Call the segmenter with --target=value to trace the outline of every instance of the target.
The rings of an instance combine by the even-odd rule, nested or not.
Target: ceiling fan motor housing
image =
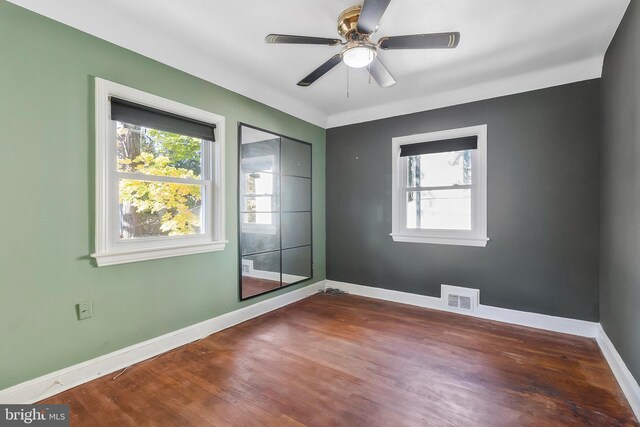
[[[337,28],[338,32],[344,39],[348,41],[355,40],[359,40],[362,36],[356,32],[357,25],[361,10],[361,6],[359,5],[357,6],[353,6],[345,10],[339,15],[338,19]]]

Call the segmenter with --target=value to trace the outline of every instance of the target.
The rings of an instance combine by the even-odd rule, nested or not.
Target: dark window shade
[[[405,145],[402,145],[400,155],[402,157],[415,156],[425,154],[429,154],[477,149],[477,136],[469,136],[467,137],[456,138],[450,139],[425,142]]]
[[[173,133],[202,139],[210,141],[215,141],[215,124],[206,123],[135,103],[111,97],[111,119],[113,120]]]

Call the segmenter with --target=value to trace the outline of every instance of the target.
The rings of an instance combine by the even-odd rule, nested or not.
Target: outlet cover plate
[[[92,300],[88,300],[78,303],[76,306],[78,320],[84,320],[92,317]]]

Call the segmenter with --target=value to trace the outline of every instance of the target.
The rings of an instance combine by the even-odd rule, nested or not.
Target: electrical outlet
[[[93,317],[92,316],[92,302],[91,300],[87,300],[79,303],[76,305],[78,320],[82,320]]]

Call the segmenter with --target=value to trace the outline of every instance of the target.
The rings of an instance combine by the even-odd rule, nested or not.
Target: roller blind
[[[425,154],[429,154],[476,149],[477,149],[477,136],[472,136],[424,142],[405,145],[402,145],[400,155],[402,157],[415,156]]]
[[[207,123],[177,115],[171,113],[117,98],[111,96],[111,119],[113,120],[159,130],[197,138],[215,142],[215,124]]]

